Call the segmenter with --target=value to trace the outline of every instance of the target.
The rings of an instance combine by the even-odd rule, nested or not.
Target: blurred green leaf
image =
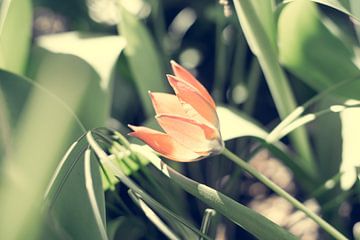
[[[1,6],[0,11],[0,68],[16,73],[21,74],[25,71],[31,39],[32,23],[32,7],[31,0],[4,0],[0,2]]]
[[[277,49],[276,42],[276,28],[274,10],[273,12],[275,5],[274,0],[254,0],[251,2],[253,5],[256,13],[266,33],[271,44],[274,49]]]
[[[292,72],[314,89],[321,91],[341,81],[358,76],[360,72],[353,62],[353,56],[352,49],[346,46],[330,32],[320,20],[320,16],[315,4],[308,0],[300,0],[289,3],[285,6],[280,14],[278,25],[278,36],[280,57],[280,61]],[[335,93],[344,97],[359,99],[360,81],[356,81],[338,90]]]
[[[240,204],[223,194],[205,185],[192,180],[182,175],[162,162],[157,156],[147,149],[137,145],[132,145],[132,149],[140,155],[145,157],[160,171],[167,177],[175,182],[186,191],[193,195],[215,210],[222,214],[230,220],[258,238],[261,239],[297,239],[293,235],[259,214],[248,208]]]
[[[28,94],[23,96],[12,93],[17,92],[16,83],[11,90],[7,86],[6,102],[12,103],[14,98],[26,99],[17,104],[18,109],[11,109],[19,119],[13,134],[13,150],[4,163],[5,170],[8,174],[1,183],[1,201],[0,210],[2,214],[0,221],[0,239],[16,239],[24,237],[28,239],[37,239],[40,219],[39,214],[45,187],[57,164],[68,147],[83,131],[76,120],[74,113],[87,129],[104,125],[106,119],[109,114],[110,100],[110,95],[108,91],[109,80],[101,73],[98,74],[99,69],[112,69],[108,61],[103,61],[100,47],[103,37],[88,45],[90,51],[94,48],[99,48],[97,61],[99,65],[91,66],[84,60],[67,50],[67,54],[59,53],[54,53],[39,47],[34,50],[30,68],[30,74],[36,81]],[[84,178],[83,163],[80,161],[68,177],[68,183],[64,185],[62,192],[56,202],[50,215],[58,225],[71,236],[80,239],[99,239],[99,235],[86,191],[82,191],[85,185]],[[96,196],[103,218],[105,209],[101,180],[98,169],[94,167],[92,173]],[[1,83],[11,80],[15,83],[22,82],[32,82],[6,72],[1,72]],[[121,50],[121,45],[118,41],[111,49],[119,54]],[[79,48],[79,44],[74,44],[75,48]],[[54,42],[62,42],[54,38]],[[99,83],[106,82],[104,86]],[[105,40],[105,45],[110,43]]]
[[[313,135],[317,158],[318,160],[319,169],[323,169],[318,174],[320,180],[325,181],[327,180],[339,172],[342,156],[342,147],[343,145],[341,133],[342,131],[341,121],[339,115],[333,113],[317,118],[314,122]],[[330,105],[339,103],[339,101],[335,99],[331,98],[323,98],[316,106],[316,111],[320,111],[329,107]],[[329,129],[333,129],[330,132]]]
[[[153,110],[151,102],[148,96],[148,90],[163,92],[166,92],[165,78],[157,50],[157,49],[151,36],[143,24],[133,15],[124,8],[120,2],[119,6],[120,16],[120,22],[118,26],[118,30],[121,36],[123,36],[126,40],[125,54],[128,60],[131,71],[133,75],[133,78],[147,116],[153,116]]]
[[[360,16],[359,12],[353,10],[351,5],[354,4],[354,6],[356,1],[357,3],[357,0],[311,0],[311,1],[328,6],[355,18],[356,18],[359,22]],[[285,0],[284,3],[287,3],[292,2],[295,0]]]
[[[55,53],[71,54],[82,59],[92,66],[100,77],[101,81],[101,85],[104,89],[108,89],[112,75],[113,68],[121,50],[125,47],[125,38],[118,36],[114,36],[94,34],[78,32],[68,32],[65,33],[49,35],[42,37],[37,40],[39,46]]]
[[[320,181],[324,186],[328,180],[339,173],[342,159],[342,150],[343,146],[342,135],[342,124],[338,113],[332,113],[331,114],[327,114],[317,118],[313,123],[313,134],[314,146],[317,159],[317,164],[320,170],[317,175]],[[321,205],[341,194],[338,184],[335,188],[328,188],[321,195],[315,196]],[[337,99],[327,97],[321,100],[315,107],[315,111],[320,111],[326,109],[331,105],[340,103]],[[317,185],[314,183],[313,187]],[[337,217],[336,213],[335,217]]]
[[[0,239],[17,239],[26,237],[28,239],[37,239],[40,216],[40,208],[45,187],[53,169],[70,143],[80,132],[73,118],[61,102],[40,88],[34,87],[22,109],[14,109],[21,112],[16,131],[12,131],[12,148],[10,153],[3,163],[5,174],[1,180],[0,197],[0,206],[2,214],[0,220]],[[90,68],[76,59],[66,58],[59,62],[48,62],[47,66],[58,63],[65,64],[71,64],[79,68],[77,74],[62,71],[62,75],[55,75],[59,79],[46,77],[47,89],[53,84],[51,90],[59,95],[67,96],[64,92],[70,92],[77,88],[80,94],[67,98],[67,104],[78,110],[85,106],[82,102],[85,90],[91,86],[91,82],[95,83],[95,79],[89,78]],[[9,73],[1,71],[0,82],[10,82],[27,84],[31,81]],[[12,91],[8,93],[6,102],[12,102],[12,99],[21,98],[21,95],[9,94],[17,91],[15,83]],[[84,119],[87,123],[100,120],[95,117],[91,121]],[[63,82],[59,83],[60,77]],[[86,73],[79,70],[86,70]],[[38,81],[43,82],[44,78]]]
[[[136,218],[134,217],[122,216],[114,220],[110,221],[109,222],[108,227],[108,231],[109,239],[113,239],[114,240],[118,239],[135,240],[141,239],[145,237],[147,233],[146,230],[146,226],[144,226],[143,222]]]

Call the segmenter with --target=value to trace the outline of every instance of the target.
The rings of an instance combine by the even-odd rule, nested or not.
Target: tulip
[[[158,123],[165,132],[165,133],[141,126],[128,125],[133,131],[129,135],[140,139],[161,155],[169,159],[180,162],[189,162],[199,160],[205,157],[222,152],[224,145],[219,128],[219,120],[217,115],[215,102],[202,84],[187,70],[172,60],[171,65],[175,75],[167,75],[168,80],[175,93],[173,94],[153,92],[149,92],[150,97],[156,113],[155,117]]]

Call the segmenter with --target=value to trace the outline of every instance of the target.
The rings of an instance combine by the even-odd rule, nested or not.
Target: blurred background
[[[1,23],[0,124],[1,135],[0,146],[0,229],[2,239],[58,239],[101,239],[93,227],[95,220],[90,218],[82,163],[64,164],[67,169],[74,169],[72,173],[62,173],[69,179],[64,183],[57,183],[62,191],[53,193],[56,199],[49,213],[38,216],[42,208],[43,193],[57,166],[69,146],[87,129],[106,126],[128,134],[127,124],[155,126],[154,113],[146,91],[172,92],[164,75],[171,72],[169,61],[173,59],[192,72],[209,91],[218,105],[230,110],[237,116],[235,120],[223,122],[235,131],[226,143],[231,150],[251,163],[255,168],[322,216],[351,239],[360,239],[359,149],[358,144],[360,114],[358,109],[324,115],[306,126],[314,163],[312,171],[302,164],[303,157],[289,137],[283,137],[280,147],[260,141],[256,131],[270,132],[281,121],[274,99],[257,58],[253,55],[236,14],[232,1],[140,0],[125,1],[107,0],[63,0],[3,1],[1,3]],[[360,75],[358,67],[359,26],[350,15],[358,16],[356,1],[333,1],[341,5],[319,5],[309,1],[286,12],[280,1],[267,1],[263,8],[256,4],[258,13],[267,21],[283,68],[296,101],[299,105],[339,82]],[[168,163],[181,173],[221,192],[265,216],[302,239],[330,239],[318,226],[286,201],[220,155],[203,161],[187,164]],[[100,205],[110,239],[167,239],[148,218],[128,195],[126,186],[121,182],[111,187],[99,178],[105,176],[93,165],[92,170],[95,194]],[[128,175],[163,205],[199,228],[203,220],[206,205],[157,173],[154,167],[147,165],[128,169]],[[251,234],[217,213],[207,233],[213,239],[257,239]],[[350,99],[358,104],[359,93],[357,84],[337,94],[327,94],[306,110],[311,113],[320,111]],[[75,160],[82,156],[83,150],[77,150],[70,156]],[[188,231],[178,227],[185,237]]]

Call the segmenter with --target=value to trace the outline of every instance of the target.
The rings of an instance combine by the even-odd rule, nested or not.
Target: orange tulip
[[[166,133],[161,132],[141,126],[128,126],[134,131],[129,134],[140,139],[161,155],[172,160],[182,162],[189,162],[199,160],[207,156],[219,153],[223,150],[224,146],[219,129],[219,122],[214,101],[208,92],[204,87],[191,73],[175,62],[171,60],[171,65],[175,76],[167,74],[167,78],[176,95],[164,93],[149,92],[156,114],[155,118],[159,124]]]

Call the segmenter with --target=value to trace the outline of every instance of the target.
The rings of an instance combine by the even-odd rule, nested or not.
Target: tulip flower
[[[175,93],[175,94],[153,92],[149,92],[150,97],[156,113],[155,117],[158,123],[165,132],[165,133],[141,126],[128,125],[133,131],[129,135],[140,139],[161,155],[172,160],[182,162],[189,162],[199,160],[205,157],[219,153],[223,150],[224,146],[219,128],[219,120],[217,115],[215,102],[202,84],[187,70],[172,60],[171,65],[175,75],[167,75],[168,80]]]

